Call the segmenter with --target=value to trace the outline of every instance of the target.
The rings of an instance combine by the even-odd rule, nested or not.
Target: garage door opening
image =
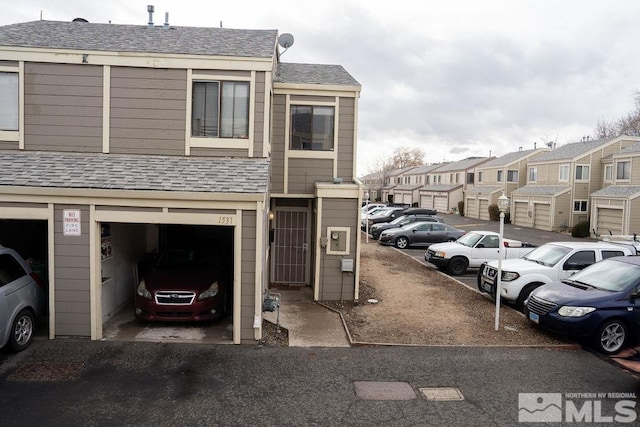
[[[36,333],[37,336],[46,337],[49,335],[49,291],[48,260],[48,222],[45,220],[26,220],[2,219],[0,222],[0,245],[13,249],[28,263],[41,282],[44,289],[43,296],[46,299],[42,302],[44,311],[38,321]]]
[[[233,305],[233,227],[190,225],[173,225],[101,223],[101,283],[103,338],[109,340],[180,341],[214,343],[233,343],[232,309]]]

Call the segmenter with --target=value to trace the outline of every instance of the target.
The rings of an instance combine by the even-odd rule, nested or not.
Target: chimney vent
[[[169,12],[165,12],[165,16],[164,29],[169,29],[170,25],[169,24]]]
[[[148,28],[154,28],[153,17],[154,10],[154,6],[152,5],[148,5],[147,8],[148,14],[149,12],[149,17]]]

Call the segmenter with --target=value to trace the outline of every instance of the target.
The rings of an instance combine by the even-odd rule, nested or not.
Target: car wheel
[[[468,265],[468,261],[463,257],[455,257],[451,259],[448,268],[449,272],[453,275],[461,275],[465,273],[467,269]]]
[[[527,299],[533,290],[542,285],[541,283],[533,283],[535,284],[530,284],[524,287],[521,291],[517,299],[516,300],[516,307],[518,311],[524,312],[524,307],[526,299]]]
[[[600,327],[595,337],[595,345],[599,351],[605,354],[610,355],[618,353],[624,346],[628,337],[627,326],[623,321],[616,319],[612,319],[604,322]]]
[[[31,343],[33,336],[35,323],[35,319],[33,313],[27,309],[23,309],[17,316],[13,323],[9,340],[10,349],[14,352],[19,352],[25,350]]]
[[[409,245],[408,239],[405,237],[399,237],[396,241],[395,243],[396,247],[400,249],[404,249],[408,247]]]

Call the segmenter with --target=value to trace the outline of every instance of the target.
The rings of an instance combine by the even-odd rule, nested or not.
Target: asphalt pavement
[[[396,346],[336,348],[268,347],[173,343],[124,342],[58,339],[36,341],[27,351],[14,355],[0,354],[0,413],[2,426],[176,426],[211,425],[276,426],[422,425],[453,426],[516,425],[524,409],[531,410],[531,396],[547,399],[549,393],[584,411],[597,409],[599,416],[618,417],[620,401],[633,406],[624,421],[637,414],[635,397],[639,389],[638,378],[608,361],[585,351],[535,348],[485,347],[402,347]]]

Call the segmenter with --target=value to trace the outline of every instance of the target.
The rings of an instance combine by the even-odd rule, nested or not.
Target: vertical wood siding
[[[267,153],[263,153],[263,139],[265,131],[265,124],[264,119],[266,94],[265,93],[265,72],[256,73],[254,109],[254,122],[253,145],[253,157],[265,157]]]
[[[91,336],[90,291],[89,233],[89,210],[87,206],[55,205],[54,212],[55,293],[55,330],[57,336]],[[81,236],[63,236],[63,209],[79,209],[81,213]]]
[[[102,103],[102,67],[89,65],[25,63],[25,117],[24,130],[25,150],[57,151],[102,152],[102,118],[103,114]]]
[[[288,164],[288,189],[289,193],[302,194],[309,194],[313,195],[315,192],[315,182],[319,181],[324,182],[331,182],[333,179],[333,161],[329,159],[310,159],[290,158]]]
[[[121,153],[177,155],[184,155],[185,137],[186,99],[187,70],[179,70],[121,67],[112,67],[111,72],[110,153]]]
[[[337,176],[343,178],[345,182],[351,182],[355,174],[353,169],[354,151],[355,105],[355,98],[340,98],[339,103],[339,113],[338,122],[339,126],[338,135],[338,153]]]
[[[284,158],[286,133],[285,129],[286,109],[286,97],[282,95],[274,96],[272,110],[272,124],[271,167],[271,191],[274,193],[284,193]]]
[[[242,239],[241,282],[241,326],[241,342],[255,342],[254,336],[253,327],[255,305],[255,277],[256,245],[256,213],[253,211],[243,211],[242,218]]]

